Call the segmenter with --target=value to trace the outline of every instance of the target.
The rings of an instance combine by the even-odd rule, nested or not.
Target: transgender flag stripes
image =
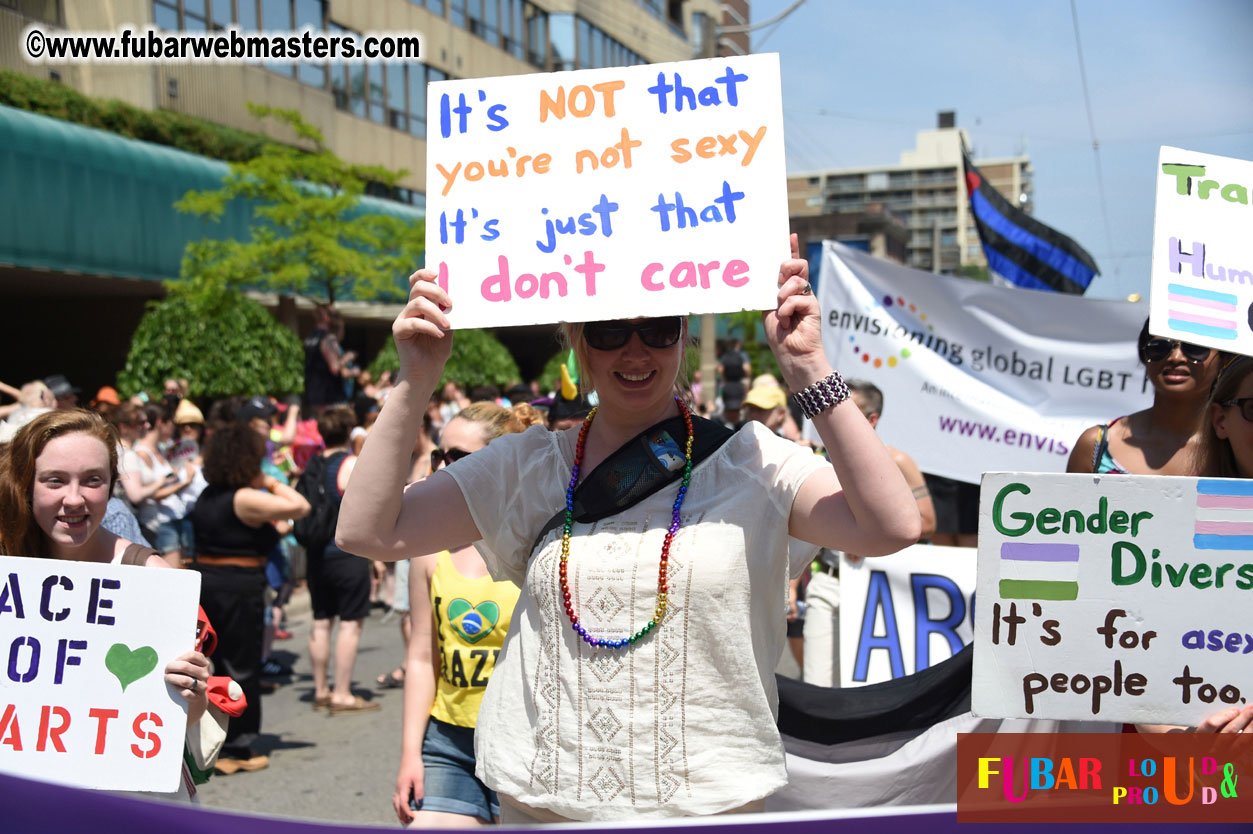
[[[1232,341],[1237,338],[1237,296],[1233,294],[1194,288],[1172,282],[1168,287],[1169,312],[1168,322],[1172,330]]]
[[[981,173],[963,153],[966,183],[972,212],[989,267],[1013,284],[1026,288],[1074,294],[1082,294],[1099,271],[1092,257],[1072,239],[1040,222],[1011,203],[984,179]]]
[[[1195,517],[1194,546],[1197,550],[1253,551],[1253,481],[1230,479],[1199,479],[1197,483],[1197,508]]]

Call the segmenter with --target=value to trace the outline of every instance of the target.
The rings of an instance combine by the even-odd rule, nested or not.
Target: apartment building
[[[950,274],[965,266],[987,266],[970,210],[962,167],[962,146],[970,147],[970,138],[965,129],[956,127],[953,112],[940,112],[937,129],[918,131],[915,148],[901,152],[899,164],[799,173],[788,176],[789,212],[793,219],[823,215],[865,212],[867,207],[881,205],[905,225],[909,233],[906,243],[906,263],[914,268]],[[981,158],[972,160],[989,182],[1005,196],[1030,214],[1033,208],[1033,169],[1028,156]]]

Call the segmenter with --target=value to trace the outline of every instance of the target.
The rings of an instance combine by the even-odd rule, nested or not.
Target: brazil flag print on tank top
[[[483,694],[504,641],[520,591],[514,583],[493,581],[490,576],[469,580],[458,572],[447,550],[439,554],[431,582],[431,600],[437,628],[441,665],[432,716],[440,721],[464,727],[474,727]]]

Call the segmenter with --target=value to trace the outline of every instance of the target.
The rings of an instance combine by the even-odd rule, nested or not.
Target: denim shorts
[[[193,525],[190,517],[158,523],[155,547],[162,555],[181,549],[184,556],[191,557],[194,553]]]
[[[424,774],[423,787],[425,796],[420,803],[410,799],[410,810],[423,810],[450,813],[476,817],[490,823],[500,816],[498,795],[475,778],[474,729],[446,723],[432,717],[428,721],[422,752]]]

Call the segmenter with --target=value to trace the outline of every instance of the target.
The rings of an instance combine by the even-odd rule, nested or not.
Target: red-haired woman
[[[53,411],[39,416],[21,428],[0,458],[0,553],[16,556],[114,564],[139,562],[155,569],[169,566],[154,550],[118,537],[101,526],[112,489],[118,478],[117,437],[112,427],[94,412],[75,409]],[[188,703],[188,727],[197,725],[208,707],[207,688],[209,669],[207,658],[199,651],[188,651],[166,665],[164,679]],[[194,796],[194,786],[185,771],[178,795],[189,800]]]

